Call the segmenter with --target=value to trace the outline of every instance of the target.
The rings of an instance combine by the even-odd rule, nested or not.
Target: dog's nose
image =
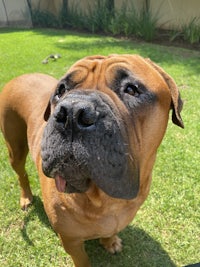
[[[56,112],[54,114],[55,118],[58,123],[62,123],[65,127],[66,128],[70,128],[75,127],[79,129],[80,130],[86,129],[90,129],[94,127],[96,122],[98,118],[99,113],[95,110],[95,108],[93,104],[86,101],[82,101],[78,100],[76,101],[71,100],[69,101],[65,101],[61,104],[57,108]]]

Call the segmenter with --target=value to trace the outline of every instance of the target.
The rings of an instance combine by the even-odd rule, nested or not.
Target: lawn
[[[175,80],[181,92],[184,103],[184,108],[182,114],[185,126],[184,130],[172,124],[170,119],[166,135],[159,149],[153,176],[152,187],[148,198],[131,224],[119,235],[123,238],[124,248],[120,254],[112,256],[103,250],[96,240],[86,242],[86,248],[91,260],[93,267],[159,267],[182,266],[192,263],[200,262],[200,113],[200,52],[177,48],[150,44],[123,39],[75,33],[58,30],[4,30],[0,29],[0,89],[8,81],[14,77],[24,73],[37,72],[47,73],[59,79],[75,61],[87,55],[98,54],[108,55],[114,53],[121,53],[139,54],[145,57],[149,57],[164,68]],[[13,267],[42,267],[63,266],[72,267],[72,260],[66,255],[56,235],[53,231],[44,212],[37,174],[29,157],[27,164],[27,170],[30,176],[31,184],[34,194],[34,203],[26,213],[19,209],[19,189],[17,179],[8,162],[8,158],[2,135],[0,135],[0,266]],[[48,64],[41,63],[48,55],[58,53],[62,56],[56,62],[50,59]]]

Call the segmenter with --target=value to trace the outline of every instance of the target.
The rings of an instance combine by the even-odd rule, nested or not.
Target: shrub
[[[184,25],[182,28],[182,31],[184,40],[185,40],[192,44],[200,42],[200,25],[199,21],[196,17],[194,18],[190,21],[188,25]]]
[[[119,11],[114,8],[114,0],[93,0],[92,3],[88,1],[88,8],[83,11],[79,9],[78,4],[73,4],[69,6],[63,2],[63,6],[57,19],[52,13],[41,11],[38,6],[38,10],[32,10],[32,18],[34,26],[47,27],[52,27],[69,28],[88,31],[94,33],[110,33],[114,35],[124,35],[128,37],[134,36],[134,37],[143,39],[146,41],[153,41],[158,33],[157,27],[159,8],[155,14],[152,14],[148,0],[144,2],[146,3],[140,11],[137,11],[133,3],[128,7],[126,0]],[[200,42],[200,26],[199,21],[195,16],[188,25],[183,25],[179,31],[169,31],[169,38],[171,42],[178,38],[182,38],[183,39],[191,44],[198,43]]]
[[[190,43],[191,44],[200,43],[200,26],[199,19],[195,17],[187,24],[182,25],[178,31],[172,31],[171,34],[170,41],[173,41],[178,38],[181,38],[186,41]]]
[[[71,7],[66,9],[62,8],[59,14],[59,20],[61,28],[72,28],[81,29],[83,28],[83,24],[84,18],[82,12],[78,9],[77,5],[74,4],[74,3],[70,6]]]
[[[85,12],[83,18],[82,24],[86,30],[88,30],[91,32],[102,32],[106,33],[110,32],[109,30],[109,26],[111,22],[114,17],[114,9],[108,6],[108,1],[106,0],[101,0],[103,1],[98,0],[94,0],[92,6],[89,2],[88,5],[88,12]]]
[[[43,27],[53,27],[51,28],[59,27],[59,22],[57,18],[51,13],[50,12],[42,11],[38,9],[34,9],[36,10],[32,10],[32,21],[34,26]]]
[[[151,8],[147,8],[147,9],[143,7],[144,8],[140,11],[138,19],[138,35],[143,38],[143,39],[147,41],[151,41],[154,39],[156,32],[156,27],[158,19],[157,13],[156,15],[153,15],[150,9]]]

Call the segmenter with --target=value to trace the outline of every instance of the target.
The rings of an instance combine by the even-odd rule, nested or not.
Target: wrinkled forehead
[[[84,58],[76,62],[69,70],[67,74],[74,83],[79,84],[85,81],[89,87],[93,87],[92,84],[97,82],[97,80],[99,84],[106,83],[109,87],[109,83],[114,80],[119,79],[124,75],[133,77],[138,80],[143,84],[155,91],[159,88],[166,88],[166,84],[164,80],[160,74],[143,58],[137,55],[111,55],[106,57],[104,56],[93,56]]]

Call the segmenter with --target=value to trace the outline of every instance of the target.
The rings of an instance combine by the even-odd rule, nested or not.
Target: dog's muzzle
[[[106,193],[114,197],[130,199],[136,196],[139,185],[139,179],[138,168],[130,161],[128,147],[126,146],[127,140],[125,126],[123,120],[120,116],[119,112],[114,103],[103,93],[91,90],[73,90],[57,103],[55,109],[48,122],[44,131],[42,142],[42,164],[43,170],[46,176],[55,178],[58,191],[71,193],[74,192],[84,192],[89,188],[91,180]]]

